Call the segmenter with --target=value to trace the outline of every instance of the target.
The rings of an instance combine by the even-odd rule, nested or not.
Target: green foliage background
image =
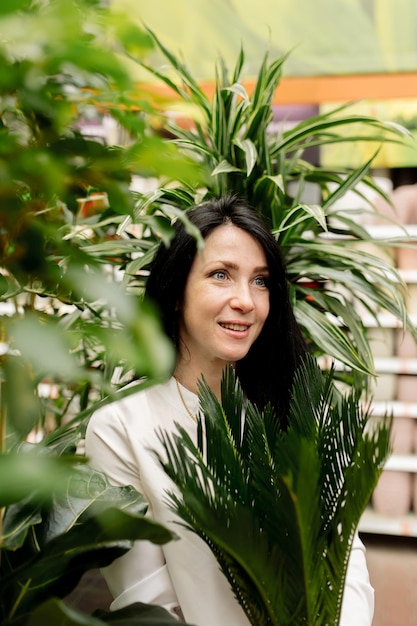
[[[134,490],[109,487],[104,477],[88,469],[82,456],[75,453],[91,410],[112,399],[125,375],[146,376],[148,385],[169,373],[175,356],[170,343],[163,335],[156,313],[141,301],[141,289],[121,282],[116,274],[134,257],[146,253],[161,227],[145,216],[142,222],[135,213],[135,201],[130,189],[133,175],[176,178],[199,184],[199,167],[150,132],[142,113],[151,109],[146,97],[136,90],[122,58],[126,50],[141,55],[153,45],[148,34],[97,0],[3,0],[0,9],[0,296],[0,505],[1,509],[0,622],[5,625],[59,623],[96,625],[107,621],[108,615],[93,618],[67,607],[62,601],[88,569],[106,565],[129,549],[134,540],[141,539],[163,543],[173,538],[171,532],[144,518],[147,505]],[[119,131],[137,139],[125,145],[108,145],[99,138],[82,135],[81,123],[101,123],[108,117],[117,121]],[[137,605],[122,614],[126,624],[169,623],[175,621],[162,609]],[[142,239],[131,234],[131,224],[147,233]]]

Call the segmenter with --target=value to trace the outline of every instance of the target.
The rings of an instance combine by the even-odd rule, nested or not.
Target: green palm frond
[[[387,417],[370,430],[367,412],[361,407],[355,392],[343,397],[335,385],[332,372],[322,372],[312,357],[308,357],[295,376],[288,431],[282,431],[270,408],[261,413],[245,399],[232,369],[226,370],[222,382],[222,403],[218,401],[205,383],[201,383],[199,392],[201,409],[197,445],[180,426],[175,434],[159,434],[167,456],[162,465],[178,489],[169,494],[171,505],[186,526],[201,537],[210,547],[251,624],[258,626],[338,625],[348,560],[355,531],[381,472],[389,451],[391,421]]]

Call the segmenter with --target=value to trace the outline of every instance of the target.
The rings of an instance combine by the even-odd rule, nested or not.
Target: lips
[[[243,332],[249,329],[250,325],[250,324],[237,323],[231,322],[230,323],[226,322],[219,322],[220,326],[223,328],[234,331],[238,331]]]

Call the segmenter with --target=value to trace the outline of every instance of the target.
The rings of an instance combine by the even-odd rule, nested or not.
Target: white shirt
[[[105,473],[113,485],[131,485],[144,495],[149,504],[148,515],[172,530],[180,538],[160,547],[147,541],[138,541],[131,550],[102,571],[114,599],[110,609],[115,610],[137,601],[162,606],[174,613],[174,608],[179,605],[187,622],[200,626],[248,626],[249,622],[233,594],[210,549],[196,534],[181,527],[167,504],[166,491],[174,487],[157,460],[154,451],[163,456],[163,449],[157,434],[159,429],[169,432],[175,430],[175,422],[181,424],[195,440],[196,425],[187,413],[178,393],[175,380],[171,378],[168,382],[132,394],[97,411],[91,418],[86,435],[86,453],[93,467]],[[374,603],[374,593],[369,581],[365,557],[365,548],[357,535],[351,552],[344,595],[340,626],[371,626]],[[198,413],[198,397],[187,389],[180,387],[186,402],[193,415]]]

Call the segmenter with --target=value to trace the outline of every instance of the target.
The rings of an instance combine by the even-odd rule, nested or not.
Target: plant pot
[[[417,377],[412,375],[407,375],[403,374],[398,376],[397,387],[397,398],[400,402],[404,402],[411,403],[417,402]]]
[[[409,512],[411,506],[412,500],[413,475],[408,472],[401,472],[385,470],[381,476],[372,497],[372,503],[375,510],[379,514],[391,517],[403,516]]]
[[[392,438],[393,452],[396,454],[412,454],[414,446],[415,428],[414,419],[409,417],[394,417],[392,432],[391,436]]]
[[[398,357],[405,358],[417,358],[417,346],[412,336],[410,331],[403,332],[403,331],[398,329],[396,332],[396,352]]]
[[[397,249],[397,265],[399,269],[410,270],[417,269],[417,247],[410,248],[406,247],[402,247]]]
[[[84,198],[78,198],[77,201],[80,214],[82,217],[86,218],[96,214],[109,207],[109,201],[106,193],[94,193]]]

